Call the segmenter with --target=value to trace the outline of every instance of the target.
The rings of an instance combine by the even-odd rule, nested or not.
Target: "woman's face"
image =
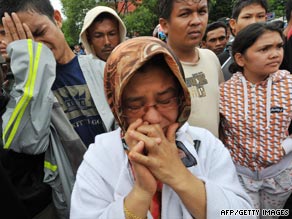
[[[174,78],[168,73],[158,67],[148,67],[144,72],[138,72],[134,75],[126,86],[122,96],[123,104],[123,113],[126,119],[128,125],[140,118],[145,122],[152,124],[159,124],[164,131],[166,131],[168,126],[176,122],[178,115],[178,88]]]
[[[252,46],[248,48],[244,54],[236,53],[234,59],[235,57],[236,62],[239,66],[243,67],[243,73],[248,80],[254,83],[265,80],[270,74],[275,72],[278,70],[283,58],[283,41],[279,33],[275,31],[267,31],[259,37]]]

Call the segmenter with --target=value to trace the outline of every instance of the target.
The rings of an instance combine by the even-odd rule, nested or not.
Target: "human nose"
[[[222,45],[223,44],[221,40],[219,39],[218,38],[215,42],[215,45],[218,46]]]
[[[151,124],[156,124],[160,123],[161,119],[161,113],[157,110],[156,105],[150,105],[145,108],[145,114],[143,116],[143,120],[149,122]]]
[[[202,22],[199,15],[197,14],[199,13],[192,13],[191,19],[190,22],[192,25],[197,25],[201,23]]]
[[[110,40],[108,35],[105,35],[105,43],[106,45],[110,45]]]
[[[281,50],[277,48],[278,49],[272,49],[271,53],[270,54],[270,58],[276,58],[280,56],[283,52],[283,50]]]

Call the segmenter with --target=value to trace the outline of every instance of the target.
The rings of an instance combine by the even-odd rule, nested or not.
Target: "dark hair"
[[[173,9],[173,6],[175,1],[179,2],[184,1],[188,1],[186,0],[159,0],[159,12],[160,18],[164,18],[165,20],[169,20],[171,13]],[[198,2],[198,3],[202,0],[191,0],[194,2]],[[208,8],[210,5],[210,0],[207,0]]]
[[[262,35],[267,32],[278,32],[282,39],[284,39],[283,34],[281,30],[278,26],[273,23],[268,23],[258,22],[260,23],[255,23],[251,24],[239,31],[233,42],[232,47],[232,55],[234,59],[234,57],[236,53],[245,54],[248,48],[250,48],[257,40]],[[238,71],[242,71],[243,69],[241,66],[237,65],[235,61],[234,62],[229,68],[230,72],[234,73]]]
[[[222,17],[216,20],[222,22],[228,27],[229,26],[229,22],[230,18],[226,17]]]
[[[292,0],[287,0],[285,12],[285,17],[286,15],[287,22],[289,22],[291,18],[292,6]]]
[[[272,23],[277,26],[279,27],[277,28],[279,28],[283,31],[285,25],[284,21],[280,20],[274,20],[269,22]]]
[[[0,14],[2,18],[3,16],[6,11],[9,15],[13,12],[21,12],[32,11],[42,15],[46,16],[55,23],[54,20],[54,9],[49,0],[5,0],[0,0]],[[1,25],[2,23],[2,19],[1,21]]]
[[[242,9],[252,4],[258,4],[262,6],[265,10],[267,13],[268,9],[268,5],[267,0],[238,0],[234,3],[231,18],[232,18],[236,20],[238,19],[240,12],[241,14]]]
[[[105,20],[105,19],[109,19],[115,21],[117,24],[118,26],[119,22],[116,17],[112,14],[107,12],[103,12],[101,13],[94,19],[92,23],[99,22],[101,22]]]
[[[220,21],[218,21],[208,24],[204,35],[202,39],[204,41],[206,41],[207,36],[208,32],[212,31],[219,28],[224,28],[225,30],[225,35],[227,35],[227,27],[225,23]]]

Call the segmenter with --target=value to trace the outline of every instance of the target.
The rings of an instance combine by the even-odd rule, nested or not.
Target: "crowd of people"
[[[53,9],[49,0],[26,0],[14,1],[0,0],[0,12],[2,19],[0,23],[0,85],[1,140],[0,156],[1,192],[4,205],[1,218],[64,219],[99,218],[152,219],[187,218],[205,219],[230,218],[274,219],[289,215],[291,207],[292,179],[292,84],[291,68],[292,0],[288,0],[285,6],[288,26],[284,29],[274,22],[267,22],[268,5],[266,0],[236,0],[230,18],[223,18],[208,24],[210,0],[193,1],[159,0],[159,24],[153,29],[153,36],[139,36],[126,40],[127,29],[119,15],[111,7],[97,6],[86,12],[80,36],[80,42],[70,49],[61,30],[62,20],[60,12]],[[262,210],[278,210],[276,214],[265,215]]]

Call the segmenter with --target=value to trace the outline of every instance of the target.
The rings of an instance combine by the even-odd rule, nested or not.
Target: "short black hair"
[[[272,23],[277,26],[278,26],[278,28],[282,29],[282,31],[285,25],[284,21],[280,20],[274,20],[269,22]]]
[[[236,20],[238,19],[240,12],[241,14],[242,9],[252,4],[258,4],[262,6],[265,10],[267,13],[268,9],[268,5],[267,0],[238,0],[234,2],[231,18],[235,19]]]
[[[226,17],[222,17],[216,20],[224,23],[226,23],[224,24],[228,27],[229,26],[229,22],[230,18]]]
[[[175,1],[179,2],[182,1],[187,1],[185,0],[159,0],[159,17],[165,19],[165,20],[169,20],[171,13],[173,9],[173,6]],[[210,7],[210,0],[207,0],[208,7]],[[194,1],[199,2],[202,0],[191,0]]]
[[[204,35],[202,39],[204,41],[206,41],[207,36],[208,32],[212,31],[219,28],[224,28],[225,30],[225,35],[227,35],[227,26],[224,22],[218,21],[214,21],[216,22],[213,22],[207,25],[207,27]]]
[[[0,0],[0,14],[2,18],[3,16],[6,11],[9,15],[13,12],[18,12],[33,11],[39,14],[47,16],[47,17],[55,23],[54,20],[54,9],[52,5],[51,4],[50,0]],[[2,23],[2,19],[0,19],[1,21],[1,25]]]

